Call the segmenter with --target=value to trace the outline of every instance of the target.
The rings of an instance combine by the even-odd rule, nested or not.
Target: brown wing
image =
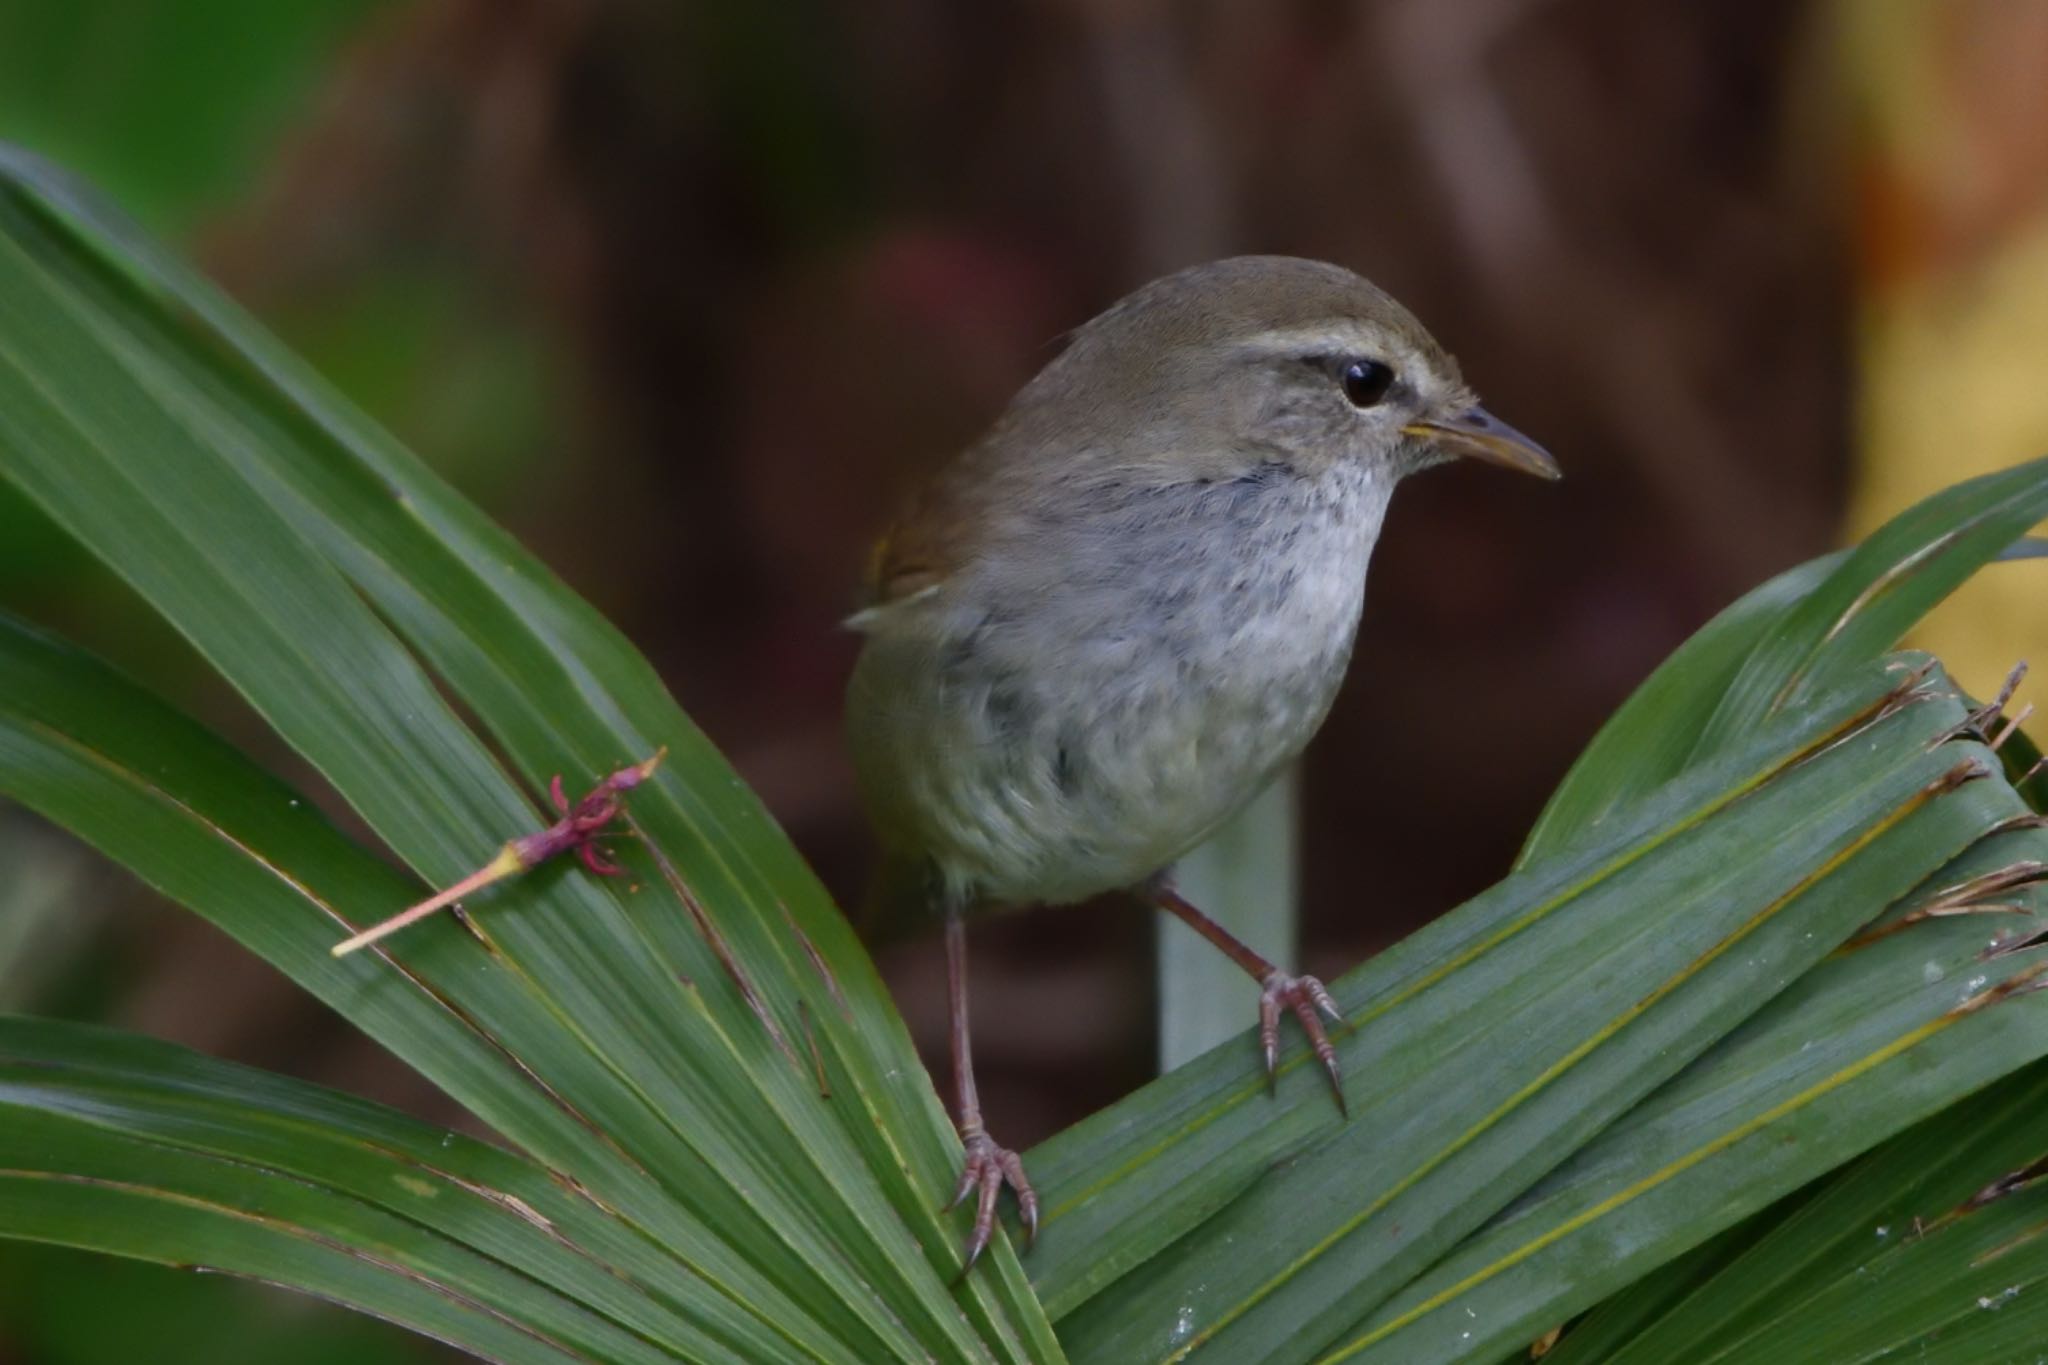
[[[975,534],[972,522],[985,501],[967,495],[977,482],[973,460],[964,458],[940,473],[910,500],[903,512],[878,541],[868,557],[864,582],[863,606],[867,612],[900,603],[936,588],[960,565]]]
[[[874,546],[869,556],[863,586],[863,606],[870,609],[894,604],[934,587],[946,577],[948,566],[941,547],[933,543],[929,536],[921,535],[915,522],[904,520],[891,527]]]

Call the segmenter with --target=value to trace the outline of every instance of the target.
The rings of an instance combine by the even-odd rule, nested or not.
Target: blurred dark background
[[[1744,588],[1837,542],[1853,495],[1862,325],[1896,280],[1967,268],[2040,216],[2038,134],[1992,168],[2024,191],[1988,204],[1925,193],[1858,78],[1911,55],[1959,89],[2020,90],[1984,126],[2043,126],[2024,93],[2048,56],[2041,26],[1993,3],[1897,4],[1918,28],[1818,4],[1617,0],[1276,0],[1255,4],[1109,0],[638,3],[625,0],[0,0],[0,133],[73,165],[174,242],[627,630],[844,899],[857,895],[870,855],[839,738],[839,695],[855,644],[841,629],[865,548],[909,482],[974,436],[1071,327],[1153,274],[1240,250],[1318,255],[1361,270],[1408,303],[1457,354],[1491,408],[1549,445],[1569,472],[1557,488],[1454,467],[1404,487],[1377,556],[1357,663],[1302,778],[1305,965],[1333,975],[1499,877],[1552,785],[1603,718],[1676,643]],[[0,1006],[102,1019],[463,1123],[453,1106],[249,955],[18,811],[0,807]],[[1030,1143],[1141,1083],[1152,1067],[1151,924],[1131,905],[1018,916],[976,931],[976,1023],[984,1099],[1009,1142]],[[0,1362],[395,1358],[383,1329],[269,1297],[217,1314],[188,1277],[0,1245]],[[142,674],[295,779],[307,775],[126,592],[0,488],[0,605],[70,634]],[[941,1056],[942,976],[932,943],[888,947],[883,965],[931,1056]],[[82,1284],[121,1285],[128,1315],[81,1309]]]

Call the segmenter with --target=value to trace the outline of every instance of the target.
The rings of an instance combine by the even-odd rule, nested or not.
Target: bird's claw
[[[970,1194],[978,1191],[973,1225],[966,1247],[966,1258],[960,1274],[964,1277],[972,1269],[993,1235],[1000,1191],[1005,1183],[1014,1191],[1027,1236],[1027,1245],[1034,1243],[1038,1228],[1038,1201],[1017,1153],[997,1144],[979,1129],[962,1132],[965,1154],[962,1173],[953,1197],[943,1211],[957,1209]]]
[[[1292,975],[1276,971],[1263,980],[1259,1010],[1260,1016],[1259,1035],[1270,1086],[1277,1082],[1280,1012],[1283,1007],[1293,1011],[1327,1075],[1341,1113],[1349,1114],[1343,1090],[1340,1066],[1318,1010],[1328,1015],[1332,1021],[1342,1021],[1342,1015],[1331,996],[1316,976]]]

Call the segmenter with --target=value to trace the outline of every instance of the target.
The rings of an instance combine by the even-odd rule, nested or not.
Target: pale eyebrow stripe
[[[1331,326],[1318,328],[1300,327],[1267,330],[1247,337],[1239,344],[1248,352],[1326,352],[1333,354],[1357,350],[1365,346],[1366,339],[1356,328]]]
[[[1361,357],[1380,361],[1393,369],[1397,383],[1413,386],[1423,361],[1414,351],[1385,336],[1371,338],[1354,326],[1275,328],[1246,337],[1235,348],[1238,355],[1248,358],[1283,358],[1327,357],[1332,359]]]

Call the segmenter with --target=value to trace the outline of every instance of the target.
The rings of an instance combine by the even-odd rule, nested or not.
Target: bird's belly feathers
[[[955,896],[998,902],[1062,902],[1137,883],[1180,857],[1249,800],[1295,757],[1320,725],[1345,671],[1361,607],[1366,564],[1384,506],[1384,494],[1315,514],[1267,518],[1194,540],[1186,524],[1149,551],[1143,531],[1113,546],[1078,546],[1062,579],[952,618],[953,630],[869,641],[854,679],[854,751],[867,795],[886,832],[932,859]]]

